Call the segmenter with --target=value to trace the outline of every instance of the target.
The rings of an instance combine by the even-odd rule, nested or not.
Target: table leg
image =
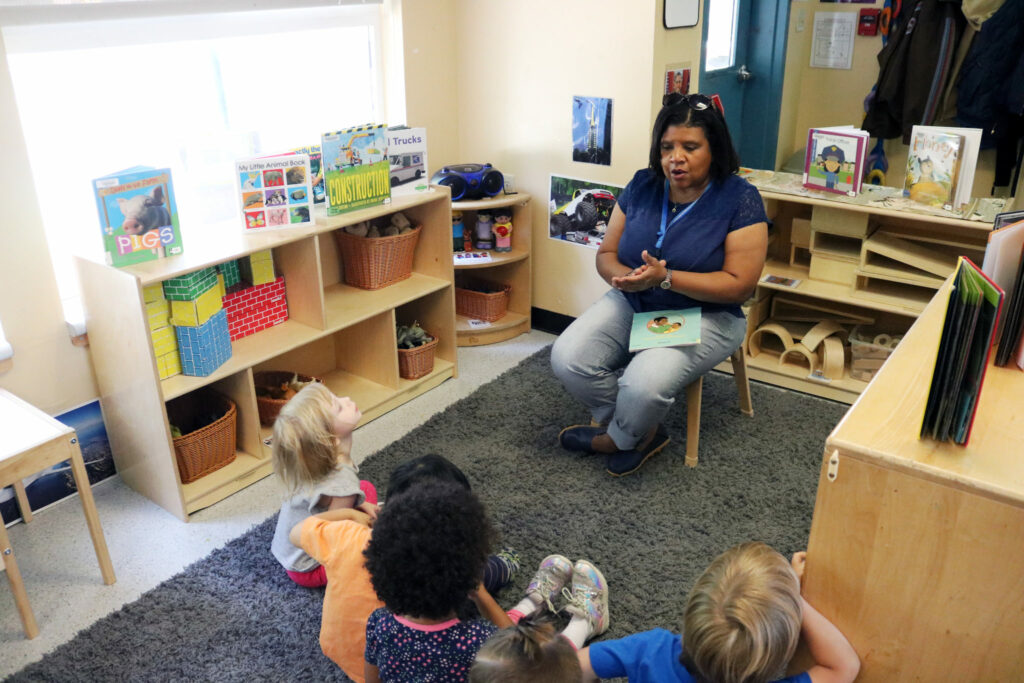
[[[81,452],[76,438],[71,438],[69,444],[70,462],[76,486],[78,490],[84,513],[105,584],[113,584],[116,580],[105,539],[96,509],[94,500]]]
[[[14,598],[15,603],[26,635],[30,640],[38,635],[39,630],[30,606],[27,594],[10,542],[6,529],[0,519],[0,550],[7,576]]]
[[[22,481],[18,480],[13,484],[19,509],[21,513],[22,519],[26,524],[31,521],[33,517],[32,512],[24,485]]]

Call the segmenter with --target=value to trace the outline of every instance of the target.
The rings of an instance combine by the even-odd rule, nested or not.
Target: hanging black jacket
[[[879,78],[862,127],[874,137],[887,138],[902,137],[905,143],[909,143],[912,127],[919,124],[930,125],[934,121],[944,87],[949,76],[956,47],[963,30],[965,22],[958,2],[951,0],[916,0],[912,3],[904,2],[898,27],[878,56]]]

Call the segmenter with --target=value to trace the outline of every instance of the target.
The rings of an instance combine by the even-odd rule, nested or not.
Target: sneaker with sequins
[[[563,588],[562,592],[567,604],[564,609],[569,614],[586,618],[589,622],[592,630],[588,638],[602,634],[608,629],[610,622],[610,615],[608,603],[608,586],[603,574],[590,562],[582,559],[577,561],[573,567],[571,581],[571,589]]]
[[[570,560],[562,555],[552,554],[543,559],[526,590],[526,594],[537,604],[546,604],[552,612],[556,611],[552,602],[563,590],[566,584],[573,575],[573,566]]]

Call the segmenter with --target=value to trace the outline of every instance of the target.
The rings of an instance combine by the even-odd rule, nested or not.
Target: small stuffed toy
[[[494,248],[496,252],[507,252],[511,250],[511,235],[513,228],[511,220],[511,215],[506,211],[499,210],[495,213],[492,231],[495,237],[495,246]]]

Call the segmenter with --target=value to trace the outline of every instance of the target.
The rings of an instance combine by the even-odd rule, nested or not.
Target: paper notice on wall
[[[815,13],[810,67],[852,69],[853,47],[857,21],[857,14],[845,12],[820,12]]]

